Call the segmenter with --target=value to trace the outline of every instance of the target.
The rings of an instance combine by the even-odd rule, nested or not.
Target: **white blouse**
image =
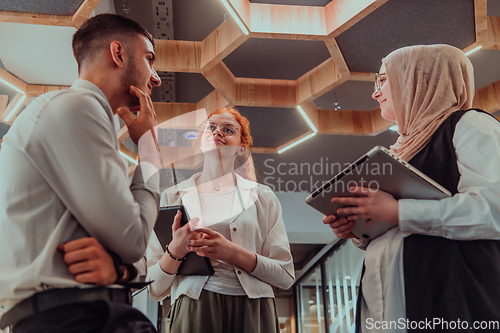
[[[286,231],[282,218],[281,207],[277,198],[270,188],[264,185],[249,181],[237,175],[237,193],[234,197],[230,225],[230,231],[231,241],[257,254],[257,265],[253,272],[247,272],[233,264],[233,268],[246,294],[250,298],[275,297],[272,286],[284,289],[290,288],[295,280],[293,263]],[[165,252],[153,232],[146,252],[148,269],[147,276],[147,281],[154,281],[149,286],[150,297],[154,300],[161,300],[170,295],[172,305],[178,297],[183,294],[193,299],[198,299],[209,276],[180,276],[168,274],[161,269],[159,261]],[[164,191],[161,198],[161,206],[184,204],[191,218],[201,216],[201,209],[195,179],[199,177],[199,173],[185,181]]]
[[[230,220],[236,192],[236,187],[231,190],[219,193],[199,193],[199,197],[201,210],[201,221],[204,226],[218,232],[231,242],[230,225]],[[233,266],[222,261],[214,259],[210,259],[212,265],[214,269],[214,274],[207,279],[203,289],[216,293],[234,296],[245,296],[246,294],[239,281]]]
[[[363,300],[361,310],[362,332],[377,332],[374,323],[392,322],[395,329],[384,330],[384,332],[406,332],[399,323],[406,318],[402,254],[404,237],[414,234],[432,235],[457,240],[500,239],[500,124],[484,113],[470,111],[462,116],[456,127],[453,142],[456,152],[458,169],[461,175],[458,185],[458,193],[452,197],[439,200],[423,200],[405,199],[399,200],[399,227],[392,229],[383,235],[373,240],[368,245],[353,239],[354,244],[362,248],[366,248],[365,259],[366,268],[362,283]]]

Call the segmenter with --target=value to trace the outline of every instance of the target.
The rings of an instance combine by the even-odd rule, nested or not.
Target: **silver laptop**
[[[380,146],[376,146],[308,196],[305,202],[320,212],[326,215],[336,215],[337,209],[346,205],[331,202],[332,196],[355,196],[348,191],[351,186],[361,186],[384,191],[390,193],[397,199],[433,199],[437,200],[450,197],[451,193],[439,184],[408,163],[398,158],[387,148]],[[352,233],[358,237],[370,240],[379,236],[397,225],[379,221],[367,227],[366,220],[356,220]],[[337,215],[343,218],[344,215]]]

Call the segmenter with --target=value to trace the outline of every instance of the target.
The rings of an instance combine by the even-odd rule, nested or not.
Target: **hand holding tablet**
[[[438,200],[452,195],[446,189],[406,162],[399,159],[384,147],[377,146],[364,155],[319,188],[306,198],[306,203],[327,216],[324,221],[337,230],[336,234],[348,238],[353,235],[359,238],[370,240],[379,236],[398,224],[398,220],[394,216],[395,200],[406,198],[417,199],[433,199]],[[366,213],[368,203],[370,207],[370,216],[377,216],[376,220],[368,221]],[[342,218],[348,218],[355,221],[354,226]],[[336,215],[336,219],[327,218],[332,215]],[[352,187],[357,189],[351,192]]]
[[[182,215],[181,218],[181,226],[184,226],[190,220],[187,211],[183,205],[163,207],[160,210],[154,230],[157,237],[164,250],[172,240],[172,224],[176,215],[178,210],[181,210]],[[188,252],[188,253],[180,266],[177,272],[178,275],[213,275],[214,271],[209,258],[199,256],[193,252]]]

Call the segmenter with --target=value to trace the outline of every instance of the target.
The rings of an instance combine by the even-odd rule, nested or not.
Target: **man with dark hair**
[[[137,22],[121,16],[110,14],[103,14],[95,17],[91,20],[86,21],[74,35],[72,43],[73,53],[79,67],[79,72],[85,61],[95,61],[103,49],[108,47],[111,42],[115,40],[121,40],[124,47],[129,51],[133,43],[132,38],[137,34],[146,38],[155,48],[155,42],[151,34]]]
[[[0,322],[0,327],[10,326],[14,332],[155,332],[154,327],[144,315],[130,306],[130,289],[115,286],[111,288],[102,287],[130,279],[135,272],[127,268],[144,254],[156,218],[159,205],[158,156],[153,144],[153,128],[156,124],[156,117],[150,97],[151,90],[161,82],[153,67],[155,58],[154,41],[149,33],[133,20],[111,14],[102,14],[89,19],[73,36],[73,51],[78,63],[79,78],[70,89],[42,94],[22,112],[4,138],[0,155],[0,248],[3,254],[0,258],[0,301],[7,309]],[[114,129],[113,114],[117,114],[125,120],[131,138],[138,146],[141,162],[137,167],[130,186],[126,169],[119,154],[117,137]],[[130,116],[129,110],[140,112],[136,120]]]

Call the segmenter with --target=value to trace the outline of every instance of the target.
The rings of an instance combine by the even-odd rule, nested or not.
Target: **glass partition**
[[[298,288],[299,307],[300,311],[299,320],[299,332],[308,333],[326,333],[324,311],[323,288],[321,273],[321,268],[317,267],[299,283]]]
[[[329,333],[333,333],[354,332],[355,315],[360,275],[364,256],[364,252],[355,247],[350,240],[342,245],[327,258],[325,264],[326,281],[327,286],[326,291],[328,302]]]
[[[298,333],[354,333],[355,323],[356,302],[359,288],[359,282],[364,256],[364,252],[353,245],[351,241],[347,241],[336,247],[329,253],[325,254],[305,276],[301,278],[296,286],[298,321]]]

